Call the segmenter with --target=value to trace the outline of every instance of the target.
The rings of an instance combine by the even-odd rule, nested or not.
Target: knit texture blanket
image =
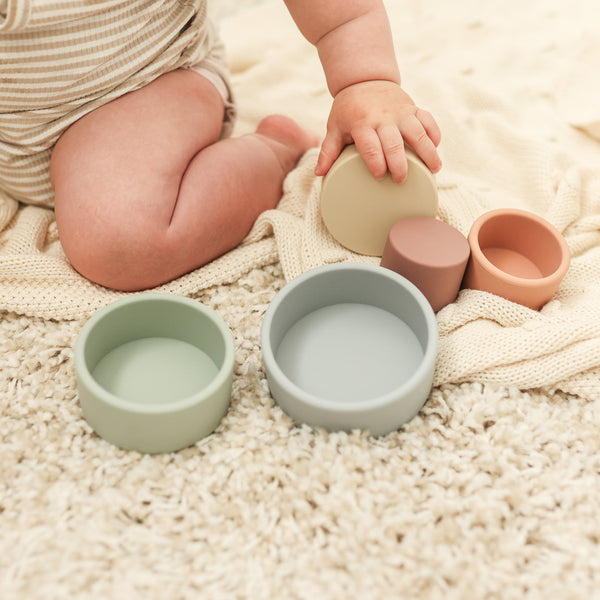
[[[387,3],[406,85],[419,104],[434,112],[444,134],[440,151],[445,166],[437,178],[440,201],[439,217],[466,234],[474,220],[481,212],[498,207],[521,207],[549,219],[565,236],[572,254],[572,265],[555,299],[538,312],[479,291],[463,291],[457,301],[437,314],[441,339],[435,384],[476,380],[511,384],[524,388],[547,388],[594,398],[600,391],[600,107],[590,86],[598,87],[597,78],[587,77],[590,60],[599,61],[587,15],[591,4],[576,0],[577,26],[563,27],[559,4],[539,1],[516,22],[507,9],[490,20],[478,16],[477,2],[462,2],[442,17],[435,5]],[[236,134],[251,131],[260,117],[269,112],[286,112],[307,126],[323,132],[330,101],[314,49],[302,39],[282,6],[271,2],[243,18],[226,20],[221,30],[229,49],[229,60],[241,112]],[[320,264],[342,261],[379,261],[350,253],[334,241],[322,223],[319,211],[320,178],[313,176],[317,150],[310,151],[286,180],[284,195],[277,209],[263,213],[242,245],[207,266],[159,288],[163,291],[189,295],[217,284],[234,281],[253,268],[280,261],[286,281]],[[4,204],[0,209],[0,308],[26,315],[57,319],[82,319],[122,294],[93,285],[73,271],[61,250],[52,211]],[[247,19],[260,36],[249,36]]]
[[[287,179],[280,207],[263,215],[240,248],[163,288],[193,297],[222,315],[234,335],[236,354],[231,406],[216,432],[191,447],[168,455],[143,455],[118,449],[95,434],[83,417],[76,390],[72,350],[85,318],[121,294],[92,285],[71,270],[62,253],[51,211],[5,205],[0,212],[0,594],[2,600],[122,599],[132,600],[279,599],[588,600],[597,598],[600,585],[599,543],[600,366],[600,111],[598,15],[589,0],[506,0],[502,5],[474,0],[388,0],[405,87],[438,118],[443,132],[439,217],[466,233],[476,216],[491,208],[516,205],[547,217],[567,237],[573,263],[555,299],[537,313],[480,291],[463,291],[457,301],[437,314],[441,340],[434,389],[419,414],[399,430],[377,439],[362,431],[332,433],[294,424],[269,396],[260,349],[260,328],[265,310],[286,281],[314,266],[339,260],[378,261],[350,254],[332,240],[318,217],[319,180],[312,175],[317,153],[309,152]],[[296,31],[280,0],[213,0],[227,46],[240,113],[236,134],[251,131],[264,114],[281,111],[322,132],[330,103],[315,52]]]

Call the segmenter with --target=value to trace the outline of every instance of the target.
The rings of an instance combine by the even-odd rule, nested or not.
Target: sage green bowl
[[[75,344],[75,364],[79,398],[83,413],[90,426],[104,439],[121,448],[147,453],[172,452],[191,445],[213,432],[227,412],[231,396],[234,361],[234,344],[232,334],[220,316],[197,301],[182,296],[154,293],[143,293],[126,297],[110,304],[93,315],[84,325]]]

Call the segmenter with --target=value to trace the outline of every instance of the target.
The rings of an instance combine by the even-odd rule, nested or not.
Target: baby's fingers
[[[394,125],[386,125],[379,128],[377,131],[387,166],[392,178],[395,183],[402,183],[405,179],[407,174],[408,166],[403,138],[398,128]]]
[[[382,179],[387,175],[388,168],[381,142],[377,132],[373,129],[369,127],[362,127],[351,132],[357,150],[363,159],[367,167],[375,179]]]
[[[323,141],[315,170],[315,174],[318,176],[324,176],[329,170],[343,149],[344,144],[341,138],[328,133]]]
[[[433,143],[436,147],[440,144],[441,138],[441,131],[436,121],[431,113],[423,109],[418,108],[415,115],[419,120],[423,126],[427,134]]]
[[[400,130],[404,139],[414,150],[432,172],[435,173],[439,171],[442,165],[436,147],[441,138],[439,128],[431,115],[422,109],[418,109],[416,113],[413,117],[404,120],[400,125]]]

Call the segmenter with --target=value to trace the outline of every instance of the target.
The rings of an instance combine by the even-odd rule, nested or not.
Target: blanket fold
[[[457,14],[454,22],[438,20],[433,12],[403,11],[399,3],[389,2],[389,14],[404,64],[405,84],[419,103],[435,114],[444,135],[440,149],[445,167],[437,178],[440,202],[438,217],[467,235],[474,220],[485,211],[501,207],[520,207],[545,217],[563,233],[571,251],[572,264],[555,298],[538,312],[481,291],[463,290],[455,302],[438,312],[440,347],[434,384],[485,381],[573,394],[596,399],[600,394],[600,152],[597,101],[593,110],[581,103],[590,97],[583,92],[591,73],[572,61],[583,55],[599,57],[597,38],[583,34],[576,48],[574,27],[561,39],[550,39],[560,20],[560,11],[545,11],[527,50],[505,44],[534,25],[502,17],[491,23]],[[233,84],[239,101],[238,134],[252,130],[259,118],[272,109],[289,114],[307,126],[323,131],[330,100],[312,47],[303,40],[280,5],[275,3],[223,23],[222,34],[229,48]],[[208,287],[235,281],[242,273],[280,261],[285,281],[322,264],[345,261],[379,263],[379,257],[364,257],[346,250],[333,239],[322,222],[319,209],[320,179],[314,176],[317,149],[309,151],[286,180],[280,206],[261,215],[241,246],[206,266],[158,289],[191,296]],[[82,319],[123,294],[96,286],[79,276],[70,266],[61,250],[52,213],[41,208],[21,207],[0,200],[0,309],[50,319]],[[441,51],[434,53],[423,47],[422,31],[434,34]],[[245,33],[262,27],[270,22],[259,45]],[[477,53],[464,53],[468,41],[477,42]]]

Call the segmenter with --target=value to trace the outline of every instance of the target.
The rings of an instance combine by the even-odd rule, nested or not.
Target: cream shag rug
[[[408,88],[435,108],[443,121],[446,173],[439,178],[443,217],[464,230],[480,209],[518,202],[522,193],[569,236],[575,267],[552,306],[535,314],[490,297],[464,293],[456,304],[438,315],[443,351],[432,394],[420,414],[400,431],[375,440],[360,432],[331,434],[294,425],[272,401],[265,382],[259,345],[260,324],[269,302],[291,276],[319,262],[352,259],[309,225],[317,191],[307,179],[315,155],[308,155],[287,186],[305,177],[307,213],[298,213],[297,194],[286,195],[282,209],[262,217],[249,239],[244,275],[227,269],[227,258],[197,280],[183,279],[173,290],[191,295],[221,313],[234,333],[237,351],[232,407],[216,432],[195,446],[171,455],[147,456],[121,451],[96,436],[83,419],[76,396],[72,349],[86,311],[63,320],[49,318],[53,299],[41,293],[34,308],[23,300],[20,311],[0,313],[0,599],[105,598],[146,599],[221,598],[409,598],[600,599],[600,398],[598,328],[600,197],[598,189],[600,104],[584,101],[600,96],[592,64],[600,54],[597,37],[587,35],[597,13],[586,0],[574,0],[567,11],[559,0],[508,1],[509,9],[487,8],[480,2],[405,2],[388,1]],[[250,103],[242,94],[250,85],[284,78],[286,69],[268,71],[281,52],[289,61],[300,55],[295,41],[288,48],[271,26],[283,19],[279,2],[214,2],[213,10],[221,19],[240,96],[239,133],[251,128],[263,110],[285,112],[292,87]],[[321,127],[325,98],[311,60],[295,65],[294,82],[300,96],[307,87],[316,100],[292,116]],[[446,57],[452,75],[430,84],[432,55],[437,70]],[[266,28],[254,45],[240,34],[249,23]],[[45,223],[50,259],[58,257],[52,224]],[[484,341],[476,351],[465,355],[465,342],[474,337]],[[113,297],[97,289],[93,301],[100,305]],[[464,140],[478,144],[469,157],[464,151]],[[501,360],[493,361],[498,344],[504,344]]]

